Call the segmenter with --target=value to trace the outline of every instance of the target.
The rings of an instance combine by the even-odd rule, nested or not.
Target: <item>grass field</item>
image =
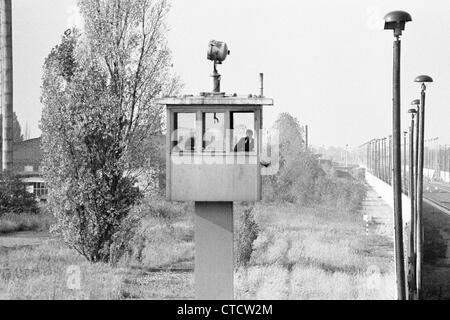
[[[392,243],[384,237],[373,235],[366,237],[362,216],[324,207],[304,208],[284,203],[273,205],[261,203],[254,208],[255,217],[260,229],[259,235],[254,244],[254,250],[248,266],[237,268],[235,275],[236,298],[241,299],[391,299],[395,293],[395,284],[392,266],[392,257],[385,252],[391,249]],[[168,221],[162,218],[148,217],[144,219],[141,231],[142,240],[136,244],[142,247],[139,259],[123,261],[115,267],[105,264],[90,264],[73,250],[69,249],[54,239],[44,239],[37,245],[0,246],[0,298],[13,299],[194,299],[193,279],[194,247],[193,236],[192,207],[186,213]],[[67,283],[70,278],[67,269],[76,265],[81,271],[81,290],[69,290]],[[235,210],[237,222],[241,208],[237,206]],[[13,235],[2,235],[1,240],[7,239]]]
[[[0,299],[109,299],[188,299],[193,297],[193,228],[188,217],[181,217],[170,225],[152,218],[146,219],[143,227],[147,236],[145,246],[142,251],[142,261],[123,261],[116,268],[104,263],[92,264],[88,262],[74,250],[68,249],[65,245],[54,239],[44,239],[37,245],[30,245],[25,241],[20,241],[14,238],[14,233],[0,238]],[[71,278],[69,270],[74,266],[81,271],[81,290],[69,290],[68,282]],[[28,242],[35,243],[34,239],[30,238]]]
[[[256,210],[256,219],[261,228],[260,235],[254,244],[254,250],[249,267],[239,268],[236,274],[237,299],[294,299],[299,300],[316,299],[395,299],[395,282],[392,258],[384,249],[392,247],[392,243],[388,239],[376,235],[366,236],[362,216],[340,212],[336,209],[323,208],[300,208],[293,206],[278,206],[257,205]]]

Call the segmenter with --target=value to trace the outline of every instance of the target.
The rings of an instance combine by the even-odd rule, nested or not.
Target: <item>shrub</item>
[[[26,186],[17,176],[4,174],[0,176],[0,215],[7,213],[21,213],[25,212],[30,213],[36,213],[38,210],[38,206],[33,194],[26,191]]]
[[[253,208],[246,208],[243,213],[241,222],[239,226],[238,235],[238,241],[236,258],[236,262],[238,266],[246,266],[250,261],[253,250],[253,243],[258,238],[259,228],[255,220],[253,212]]]
[[[329,175],[318,178],[314,189],[316,201],[317,203],[321,203],[333,207],[346,207],[350,212],[354,212],[358,210],[362,201],[366,198],[367,189],[365,185],[360,181],[350,178],[339,178],[332,175]]]

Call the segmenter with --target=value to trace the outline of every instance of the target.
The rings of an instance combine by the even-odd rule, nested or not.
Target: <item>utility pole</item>
[[[1,101],[3,118],[2,123],[3,127],[2,136],[2,168],[4,172],[11,172],[13,164],[13,62],[12,39],[12,7],[11,0],[0,0],[1,36],[1,55],[2,77],[2,97]]]

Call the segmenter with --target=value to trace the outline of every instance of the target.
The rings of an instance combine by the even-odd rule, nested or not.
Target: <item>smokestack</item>
[[[0,34],[2,45],[1,57],[2,75],[2,100],[3,127],[2,138],[2,167],[4,172],[8,172],[12,171],[13,161],[13,63],[12,40],[12,7],[11,0],[0,0],[1,36]]]
[[[260,97],[263,98],[264,96],[264,74],[262,73],[260,73]]]

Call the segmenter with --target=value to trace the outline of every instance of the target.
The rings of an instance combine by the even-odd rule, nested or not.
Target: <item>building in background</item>
[[[34,194],[38,201],[47,201],[48,189],[42,174],[41,165],[43,153],[41,145],[42,138],[36,138],[14,143],[13,171],[26,185],[28,191]],[[150,163],[140,164],[142,167],[137,176],[137,186],[146,193],[163,192],[165,188],[165,136],[155,136],[147,140],[143,147],[145,152],[151,155],[150,159]]]
[[[42,157],[41,138],[36,138],[14,143],[13,160],[13,171],[26,185],[28,191],[34,194],[37,200],[42,201],[46,201],[48,192],[45,181],[42,176],[41,165]]]

